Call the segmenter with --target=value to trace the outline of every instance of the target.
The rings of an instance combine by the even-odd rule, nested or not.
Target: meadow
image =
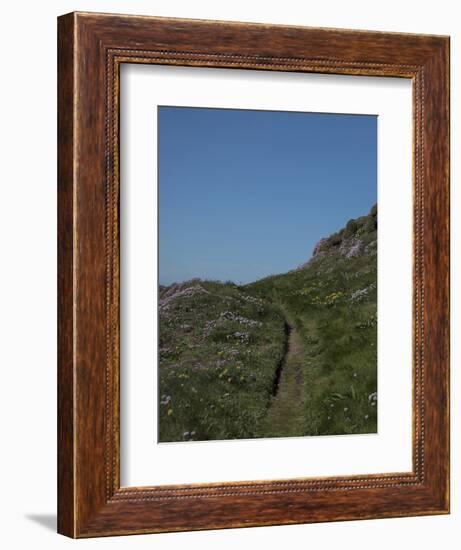
[[[375,205],[368,215],[349,221],[341,231],[319,242],[311,259],[305,264],[287,273],[271,276],[247,285],[196,280],[160,288],[159,309],[159,440],[164,442],[294,436],[340,435],[377,432],[377,209]]]

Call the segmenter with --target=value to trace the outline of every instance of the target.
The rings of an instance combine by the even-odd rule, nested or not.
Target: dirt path
[[[269,437],[301,435],[303,429],[304,412],[303,369],[303,361],[305,357],[301,337],[291,320],[287,317],[287,333],[288,341],[286,354],[281,364],[274,387],[274,396],[264,423],[264,431]]]

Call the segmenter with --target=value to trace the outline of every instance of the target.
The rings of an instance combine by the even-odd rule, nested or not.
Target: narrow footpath
[[[269,437],[286,436],[299,436],[303,431],[303,425],[305,417],[303,383],[303,362],[305,358],[301,337],[291,320],[287,316],[287,349],[278,371],[274,386],[274,396],[264,422],[264,432]]]

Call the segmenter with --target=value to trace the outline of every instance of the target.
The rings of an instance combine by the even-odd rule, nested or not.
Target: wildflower
[[[174,409],[170,408],[167,413],[169,417],[170,416],[173,414],[173,410]]]
[[[171,400],[171,396],[169,395],[162,395],[160,403],[162,405],[167,405],[169,404]]]

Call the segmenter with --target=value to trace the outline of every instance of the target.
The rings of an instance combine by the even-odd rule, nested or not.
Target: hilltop
[[[309,261],[287,273],[271,276],[247,285],[195,280],[159,288],[159,367],[160,441],[172,441],[359,433],[374,433],[377,428],[377,372],[376,357],[377,327],[376,301],[377,255],[377,206],[366,215],[350,221],[338,232],[318,242]]]

